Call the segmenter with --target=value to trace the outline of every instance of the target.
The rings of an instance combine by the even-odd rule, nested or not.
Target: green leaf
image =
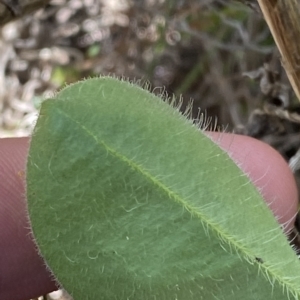
[[[298,260],[270,211],[251,182],[222,150],[174,108],[138,86],[112,78],[104,77],[78,83],[65,88],[53,98],[44,102],[32,138],[27,166],[27,192],[29,212],[34,234],[42,254],[60,282],[77,299],[206,299],[288,299],[288,294],[298,298],[300,292],[299,277],[300,273]]]

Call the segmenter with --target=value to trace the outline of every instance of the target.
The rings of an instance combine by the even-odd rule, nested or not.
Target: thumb
[[[25,166],[29,142],[29,138],[13,138],[9,139],[0,139],[0,247],[1,251],[0,262],[0,300],[21,300],[34,298],[51,291],[55,289],[55,283],[50,278],[50,274],[46,269],[42,259],[38,254],[30,234],[26,212],[25,184]]]

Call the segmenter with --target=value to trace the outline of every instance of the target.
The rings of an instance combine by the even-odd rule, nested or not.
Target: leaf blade
[[[249,180],[220,148],[176,111],[158,98],[143,90],[128,83],[109,78],[100,78],[73,85],[60,92],[55,99],[44,102],[31,145],[28,163],[28,188],[29,210],[32,221],[34,234],[43,253],[59,279],[76,298],[93,299],[103,293],[103,299],[151,299],[155,297],[170,299],[189,296],[189,299],[210,299],[214,296],[223,299],[245,299],[245,292],[250,291],[249,299],[270,295],[274,289],[274,299],[283,299],[282,286],[297,295],[299,288],[295,281],[299,275],[298,262],[270,212]],[[81,287],[75,285],[79,275],[84,287],[93,286],[91,294],[83,296]],[[278,259],[283,256],[286,260],[283,267],[278,267]],[[89,271],[94,279],[85,280]],[[40,228],[43,220],[48,227]],[[247,258],[249,265],[240,258]],[[76,278],[69,278],[71,274],[76,274]],[[260,294],[255,294],[254,288],[259,290]],[[257,284],[257,275],[262,282]],[[292,279],[286,279],[288,273]],[[271,287],[269,281],[275,282]]]

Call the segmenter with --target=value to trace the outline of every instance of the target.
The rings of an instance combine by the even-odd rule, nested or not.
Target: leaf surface
[[[65,88],[53,98],[44,102],[32,138],[27,166],[27,192],[29,212],[34,234],[42,254],[58,279],[76,300],[113,299],[206,299],[288,299],[288,295],[299,296],[299,263],[272,214],[251,182],[232,161],[229,156],[175,109],[147,91],[130,83],[107,77],[85,80]]]

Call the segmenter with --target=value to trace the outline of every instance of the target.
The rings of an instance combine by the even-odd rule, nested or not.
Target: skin
[[[0,262],[0,300],[27,300],[47,293],[56,289],[55,283],[41,258],[38,254],[30,233],[26,210],[25,185],[25,168],[29,142],[28,138],[0,139],[0,247],[1,251]],[[280,223],[284,224],[285,232],[292,228],[297,208],[298,195],[294,178],[286,163],[280,155],[268,145],[248,137],[227,134],[207,133],[222,148],[229,153],[232,158],[249,177],[259,189]]]

